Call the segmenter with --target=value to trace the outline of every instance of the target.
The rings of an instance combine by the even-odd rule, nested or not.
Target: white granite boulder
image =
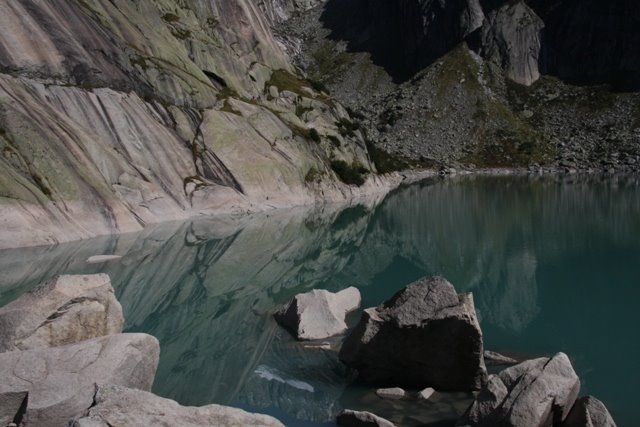
[[[337,417],[336,421],[338,426],[361,427],[395,427],[395,424],[385,419],[367,411],[357,411],[346,409],[345,408]]]
[[[561,425],[561,427],[616,427],[616,424],[606,407],[601,401],[591,396],[586,396],[578,399],[575,403],[566,419]]]
[[[350,287],[334,294],[325,290],[314,290],[297,295],[274,316],[277,322],[289,331],[299,340],[316,340],[326,338],[343,333],[348,329],[345,320],[346,314],[360,307],[361,299],[360,293],[356,287]]]
[[[59,346],[73,343],[88,339],[122,332],[123,320],[122,308],[116,298],[108,274],[95,274],[93,275],[61,275],[33,289],[12,302],[0,308],[0,352],[35,349]]]

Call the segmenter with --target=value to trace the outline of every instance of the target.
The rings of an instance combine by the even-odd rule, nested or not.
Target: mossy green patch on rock
[[[350,165],[346,162],[342,160],[335,160],[330,163],[332,169],[340,179],[340,180],[349,185],[353,185],[360,186],[364,184],[365,180],[364,175],[368,174],[370,171],[358,162],[354,162]]]

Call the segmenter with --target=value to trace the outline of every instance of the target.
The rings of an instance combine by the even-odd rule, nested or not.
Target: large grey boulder
[[[379,307],[365,310],[359,323],[343,344],[339,356],[345,364],[358,370],[361,378],[372,383],[412,388],[433,387],[439,390],[453,390],[462,391],[479,389],[486,380],[486,370],[483,359],[483,341],[471,294],[457,294],[452,284],[440,277],[429,277],[410,284]]]
[[[97,338],[70,345],[52,348],[8,352],[0,354],[0,395],[7,393],[28,391],[28,402],[24,419],[26,425],[35,425],[44,427],[65,425],[70,418],[83,414],[92,404],[95,393],[95,384],[108,383],[146,390],[151,388],[157,367],[159,355],[159,345],[156,338],[145,334],[120,334]]]
[[[529,360],[508,368],[490,377],[488,383],[482,389],[467,412],[458,423],[457,426],[490,427],[524,427],[557,425],[566,419],[578,395],[580,388],[580,381],[565,353],[558,353],[554,357]]]
[[[395,427],[395,425],[389,421],[372,413],[364,411],[357,411],[346,409],[345,408],[337,417],[336,421],[339,426],[362,427]]]
[[[540,76],[538,65],[538,59],[540,55],[542,32],[544,24],[534,11],[522,1],[508,2],[500,8],[488,14],[482,29],[482,45],[481,52],[484,57],[491,60],[504,69],[507,77],[517,83],[528,86],[538,80]]]
[[[314,340],[326,338],[343,333],[348,329],[345,320],[346,314],[360,307],[361,299],[360,293],[356,287],[350,287],[337,293],[332,293],[325,290],[313,290],[306,293],[296,295],[288,304],[275,314],[276,321],[288,330],[299,340]]]
[[[185,407],[172,400],[160,397],[148,392],[128,388],[114,385],[99,385],[95,397],[95,405],[90,408],[88,415],[74,421],[72,427],[143,426],[175,426],[190,427],[211,426],[242,427],[246,426],[283,427],[282,423],[270,416],[259,414],[252,414],[240,409],[213,404],[200,407]]]
[[[61,275],[37,287],[0,309],[0,352],[35,349],[64,345],[88,339],[122,332],[123,320],[122,308],[116,298],[108,274],[96,274],[94,275]]]
[[[587,397],[582,397],[577,400],[566,419],[561,425],[561,427],[616,427],[616,424],[606,407],[601,401],[591,396],[585,396]]]

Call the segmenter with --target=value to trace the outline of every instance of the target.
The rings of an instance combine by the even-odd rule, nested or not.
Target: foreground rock
[[[487,385],[483,387],[465,416],[458,422],[458,426],[488,427],[493,426],[525,427],[558,425],[567,417],[578,395],[580,388],[580,381],[565,353],[559,353],[552,358],[540,358],[527,361],[503,370],[499,374],[491,376]]]
[[[314,340],[326,338],[343,333],[348,329],[345,320],[346,314],[360,307],[361,299],[360,292],[354,287],[350,287],[337,293],[332,293],[325,290],[313,290],[309,292],[297,295],[275,315],[276,321],[288,330],[299,340]]]
[[[393,423],[372,413],[364,411],[355,411],[346,409],[339,414],[336,421],[339,426],[362,427],[396,427]]]
[[[16,392],[10,392],[0,393],[0,426],[4,427],[12,423],[19,425],[28,399],[28,393],[25,391],[20,391]]]
[[[0,352],[44,348],[69,344],[101,336],[119,333],[122,331],[123,319],[122,308],[116,298],[108,275],[104,274],[94,275],[65,275],[59,276],[37,287],[0,309]]]
[[[113,385],[99,385],[95,397],[95,405],[90,408],[88,415],[77,420],[71,425],[75,427],[120,426],[156,426],[160,425],[190,427],[211,426],[240,427],[246,426],[283,427],[282,423],[270,416],[258,414],[252,414],[239,409],[212,404],[200,407],[185,407],[172,400],[159,397],[151,393]]]
[[[65,425],[69,419],[82,414],[92,405],[95,393],[95,384],[108,383],[147,390],[151,388],[157,367],[159,354],[159,345],[157,339],[147,334],[121,334],[84,341],[77,344],[53,348],[6,352],[0,355],[0,396],[8,393],[28,391],[28,402],[24,418],[25,424],[44,427]]]
[[[451,390],[462,391],[479,389],[486,379],[486,369],[484,364],[482,334],[477,319],[471,294],[457,294],[449,282],[439,276],[422,279],[409,285],[379,307],[365,310],[359,323],[343,345],[339,357],[345,364],[358,370],[362,379],[369,382],[401,386],[407,388],[433,387],[439,390]]]
[[[616,424],[605,406],[601,401],[591,396],[586,396],[578,399],[573,406],[567,418],[561,426],[564,427],[616,427]]]

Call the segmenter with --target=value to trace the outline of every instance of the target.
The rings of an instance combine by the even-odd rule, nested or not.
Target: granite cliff
[[[344,132],[344,125],[350,123],[349,112],[297,72],[271,29],[271,24],[285,18],[290,11],[309,6],[292,2],[255,2],[251,0],[203,1],[56,0],[51,2],[7,0],[0,4],[0,169],[0,248],[68,241],[103,234],[137,230],[150,223],[216,212],[245,212],[308,203],[387,188],[390,180],[378,180],[359,131]],[[342,182],[365,184],[360,188]]]

